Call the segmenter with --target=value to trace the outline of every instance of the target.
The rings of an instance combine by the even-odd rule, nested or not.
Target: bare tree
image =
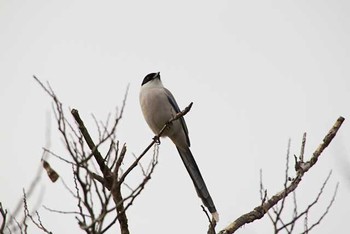
[[[47,149],[45,151],[69,164],[72,168],[75,187],[74,189],[67,188],[70,192],[77,202],[77,218],[80,228],[87,233],[104,233],[114,225],[118,221],[121,234],[129,234],[128,221],[126,212],[143,190],[145,186],[150,179],[158,162],[158,146],[156,143],[161,135],[169,124],[187,113],[190,109],[191,105],[183,112],[179,113],[176,117],[168,122],[163,129],[152,141],[140,155],[126,168],[122,168],[127,150],[126,144],[121,145],[116,139],[116,128],[122,116],[126,100],[126,93],[121,110],[115,116],[111,124],[109,117],[105,123],[95,121],[99,136],[98,143],[95,143],[79,114],[78,110],[72,108],[71,113],[76,123],[78,130],[71,124],[68,121],[65,116],[62,103],[61,103],[48,83],[45,87],[36,77],[34,77],[41,86],[49,95],[54,101],[55,112],[58,128],[64,140],[66,149],[71,157],[70,160],[57,155]],[[127,185],[126,181],[131,172],[138,167],[141,169],[143,176],[138,185],[133,188]],[[149,164],[147,169],[144,169],[140,162],[143,157],[154,146],[153,156]],[[109,148],[103,156],[100,151],[101,145],[107,143]],[[112,220],[106,223],[106,219],[108,215],[113,216]],[[122,192],[122,188],[126,188],[130,191],[128,193]],[[52,170],[47,174],[52,175]]]
[[[64,211],[46,207],[50,211],[65,214],[74,214],[81,229],[88,234],[101,234],[118,225],[121,234],[129,234],[127,211],[142,192],[149,181],[158,162],[158,146],[159,138],[172,122],[185,115],[191,110],[192,103],[167,122],[161,130],[139,156],[135,156],[129,163],[127,159],[127,144],[121,144],[116,138],[117,126],[122,118],[126,101],[127,91],[120,110],[112,118],[110,114],[105,122],[99,121],[94,117],[98,134],[98,140],[94,142],[77,109],[72,109],[70,113],[76,122],[71,124],[66,117],[63,105],[48,83],[45,85],[34,76],[34,78],[53,101],[53,110],[58,128],[68,154],[68,158],[57,154],[47,147],[43,148],[42,165],[52,182],[60,180],[76,202],[76,209],[72,211]],[[295,158],[295,175],[293,179],[289,174],[290,142],[287,147],[285,178],[282,190],[270,197],[263,185],[261,172],[260,189],[261,203],[251,211],[239,217],[218,233],[225,234],[237,231],[241,226],[262,218],[267,213],[274,227],[274,234],[283,231],[292,233],[296,224],[299,220],[304,221],[304,233],[307,233],[317,226],[326,215],[333,203],[337,191],[338,185],[330,202],[325,211],[314,224],[308,222],[309,211],[319,200],[331,174],[329,174],[322,185],[316,198],[305,208],[300,213],[298,209],[295,191],[304,176],[317,162],[323,151],[331,142],[344,121],[340,116],[308,161],[304,161],[304,152],[306,141],[306,133],[303,137],[300,155]],[[44,233],[52,233],[43,223],[36,208],[32,213],[28,207],[28,192],[23,191],[23,200],[20,204],[24,211],[23,221],[19,221],[13,216],[9,216],[8,212],[0,202],[0,212],[2,219],[0,227],[0,234],[5,232],[12,233],[27,233],[29,223]],[[47,160],[47,154],[66,163],[72,171],[73,187],[69,187]],[[286,221],[282,216],[287,198],[292,193],[294,207],[292,219]],[[128,177],[138,169],[142,176],[137,184],[133,186],[128,185]],[[208,233],[216,233],[215,228],[217,224],[211,219],[203,206],[203,211],[207,215],[209,224]],[[153,153],[146,168],[141,164],[141,160],[153,146]]]

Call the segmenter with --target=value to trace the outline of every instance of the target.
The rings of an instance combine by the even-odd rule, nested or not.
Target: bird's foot
[[[159,145],[160,143],[161,145],[160,138],[159,136],[154,136],[153,139],[155,142],[155,143]]]

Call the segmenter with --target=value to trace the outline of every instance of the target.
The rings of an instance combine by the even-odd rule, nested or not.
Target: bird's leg
[[[165,133],[164,132],[168,131],[171,127],[173,123],[171,122],[173,121],[170,121],[166,122],[164,126],[160,131],[157,136],[156,134],[153,138],[154,142],[158,144],[161,144],[160,140],[160,136],[163,135],[163,137]]]

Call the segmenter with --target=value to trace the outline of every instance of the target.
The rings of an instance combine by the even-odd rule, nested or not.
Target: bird
[[[170,91],[163,86],[160,75],[160,71],[155,73],[151,73],[145,76],[142,82],[139,97],[140,104],[143,115],[152,132],[157,135],[167,122],[181,111],[174,97]],[[184,118],[181,117],[170,124],[167,129],[163,132],[162,137],[169,137],[175,145],[180,156],[191,178],[198,196],[202,201],[202,202],[208,209],[211,214],[213,219],[217,222],[219,221],[219,215],[197,164],[190,149],[190,142],[188,129]]]

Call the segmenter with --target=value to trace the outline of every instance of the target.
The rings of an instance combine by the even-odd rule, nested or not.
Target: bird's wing
[[[179,113],[181,111],[174,97],[170,91],[168,89],[164,88],[166,95],[170,103],[176,112],[177,113]],[[186,140],[188,144],[188,146],[190,146],[190,142],[188,133],[188,129],[185,121],[183,117],[182,117],[179,119],[186,136]]]

